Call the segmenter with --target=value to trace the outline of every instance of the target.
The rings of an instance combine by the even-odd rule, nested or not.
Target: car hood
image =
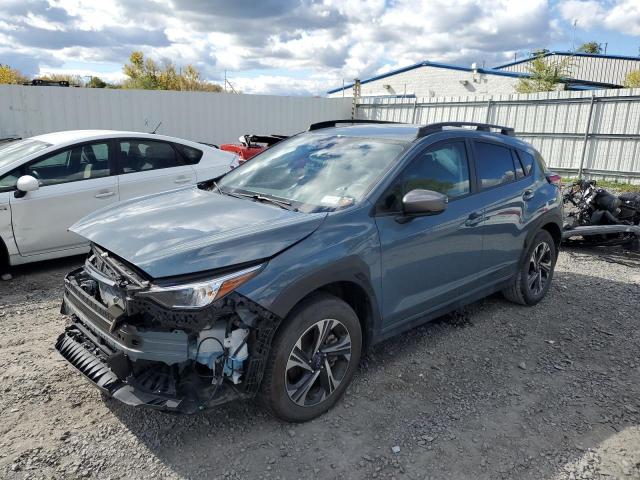
[[[276,206],[218,194],[193,187],[149,196],[127,201],[93,213],[73,225],[70,230],[108,250],[144,271],[153,278],[159,278],[201,272],[272,257],[311,234],[322,222],[327,213],[305,213],[289,211]]]

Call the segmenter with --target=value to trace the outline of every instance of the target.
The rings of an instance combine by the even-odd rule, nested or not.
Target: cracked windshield
[[[346,207],[360,200],[369,187],[390,165],[406,146],[406,142],[332,135],[303,134],[273,147],[236,170],[229,173],[218,183],[221,189],[262,195],[297,203],[296,207],[306,212]]]

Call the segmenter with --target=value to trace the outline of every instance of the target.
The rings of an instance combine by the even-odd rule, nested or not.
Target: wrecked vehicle
[[[602,188],[598,187],[596,180],[586,180],[582,179],[574,182],[566,187],[563,192],[563,203],[567,211],[563,233],[563,240],[567,243],[578,245],[600,246],[609,245],[625,245],[635,249],[640,249],[640,192],[627,192],[620,195],[615,195]]]
[[[236,154],[238,157],[238,165],[243,163],[270,147],[289,137],[288,136],[272,134],[273,135],[252,135],[249,134],[239,137],[239,144],[221,144],[219,148],[224,151],[230,152]]]
[[[71,229],[91,242],[92,250],[83,267],[67,275],[62,310],[71,321],[56,343],[57,351],[105,393],[129,405],[192,413],[232,400],[260,396],[277,417],[290,421],[307,421],[328,410],[342,396],[356,370],[364,348],[497,291],[519,304],[536,305],[549,290],[560,241],[562,220],[560,192],[538,153],[528,144],[514,138],[511,129],[486,124],[448,123],[423,126],[352,120],[324,122],[277,144],[203,188],[186,188],[129,201],[87,216]]]

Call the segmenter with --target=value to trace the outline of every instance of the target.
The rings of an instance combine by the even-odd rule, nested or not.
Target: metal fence
[[[565,175],[578,175],[581,171],[587,176],[640,183],[640,89],[626,89],[577,92],[554,92],[525,95],[521,94],[449,98],[413,99],[391,98],[359,98],[357,106],[357,118],[387,120],[423,124],[447,121],[467,121],[491,123],[513,127],[517,136],[533,144],[541,153],[551,168]]]
[[[239,136],[247,133],[270,134],[293,134],[307,128],[310,123],[331,119],[351,117],[351,100],[308,97],[293,97],[195,92],[123,90],[2,85],[0,89],[0,138],[13,137],[26,137],[48,132],[75,129],[111,129],[150,132],[162,121],[157,133],[198,141],[214,143],[236,142]]]

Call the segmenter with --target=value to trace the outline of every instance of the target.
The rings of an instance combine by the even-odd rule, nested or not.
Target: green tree
[[[601,54],[602,50],[600,46],[597,42],[593,41],[589,42],[587,42],[582,44],[577,50],[577,52],[593,54]]]
[[[165,62],[162,66],[150,58],[145,58],[143,52],[135,51],[130,56],[129,63],[123,66],[123,71],[128,78],[122,84],[122,88],[137,89],[180,90],[218,92],[222,91],[222,86],[202,80],[199,71],[193,66],[188,64],[185,68],[178,71],[172,62]]]
[[[105,88],[109,85],[104,81],[100,78],[101,77],[92,76],[90,80],[86,85],[86,87],[91,88]]]
[[[571,65],[572,57],[567,57],[561,60],[556,58],[549,60],[539,53],[530,63],[527,69],[530,76],[527,78],[520,78],[515,88],[518,93],[531,93],[553,91],[559,86],[568,75],[568,71]]]
[[[625,77],[623,84],[625,88],[640,88],[640,70],[636,70],[634,71],[628,72]]]
[[[22,73],[17,70],[12,68],[8,65],[0,64],[0,84],[21,84],[28,81],[28,80]]]

